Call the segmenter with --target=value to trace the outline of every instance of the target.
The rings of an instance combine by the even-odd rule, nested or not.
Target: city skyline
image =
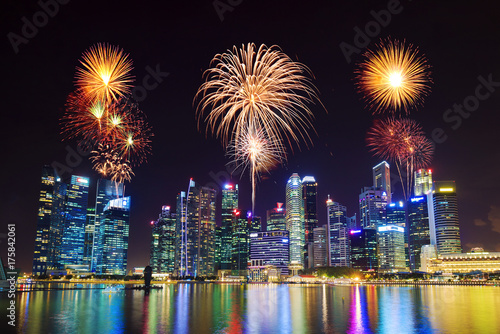
[[[35,237],[40,166],[56,161],[74,170],[63,175],[66,182],[71,174],[87,176],[94,185],[99,177],[92,172],[87,157],[79,155],[75,141],[61,142],[59,122],[66,96],[70,92],[77,58],[89,45],[104,41],[121,45],[136,60],[134,72],[139,86],[148,75],[148,84],[157,83],[156,88],[148,91],[141,105],[154,129],[153,152],[148,164],[137,169],[135,179],[125,187],[132,198],[130,249],[147,249],[150,241],[150,224],[163,204],[174,206],[177,192],[185,188],[190,176],[204,185],[215,182],[212,175],[220,176],[226,172],[224,152],[212,138],[207,139],[196,131],[192,99],[213,54],[224,51],[232,46],[251,41],[280,45],[284,51],[308,65],[316,77],[315,81],[328,114],[315,105],[317,137],[313,137],[314,146],[292,153],[284,166],[263,175],[257,189],[256,213],[263,218],[276,201],[285,202],[282,185],[292,172],[316,176],[319,204],[330,194],[334,200],[347,206],[349,215],[357,213],[356,204],[360,188],[371,184],[371,175],[366,170],[381,161],[372,157],[364,142],[365,133],[373,119],[355,92],[352,82],[354,65],[361,57],[353,53],[349,63],[339,46],[342,42],[352,44],[356,27],[363,29],[366,23],[375,20],[369,11],[379,11],[387,7],[386,1],[356,7],[357,16],[340,17],[338,13],[353,12],[354,4],[329,5],[321,12],[313,5],[295,4],[292,10],[278,4],[266,5],[268,12],[262,14],[261,5],[244,3],[225,13],[221,22],[210,3],[197,7],[178,4],[175,12],[189,13],[194,19],[185,21],[172,14],[166,21],[158,8],[136,8],[152,17],[151,22],[166,22],[166,26],[156,33],[135,27],[130,36],[108,31],[105,25],[127,30],[127,22],[117,17],[89,26],[93,14],[89,7],[72,3],[61,7],[58,15],[27,44],[20,45],[18,55],[7,47],[5,60],[13,66],[7,72],[7,81],[22,89],[14,89],[7,99],[6,108],[22,112],[9,114],[9,125],[5,133],[17,145],[5,145],[5,154],[16,162],[4,167],[8,179],[2,180],[2,188],[11,190],[1,195],[5,223],[14,223],[25,232],[17,238],[27,249],[19,249],[18,260],[22,269],[31,267],[32,244]],[[401,2],[402,8],[370,43],[391,35],[409,40],[425,52],[433,68],[435,85],[424,106],[411,114],[422,123],[427,134],[431,135],[436,128],[443,128],[447,139],[436,145],[435,158],[430,167],[436,180],[457,180],[462,247],[482,244],[487,250],[498,250],[498,197],[496,189],[500,183],[494,168],[500,160],[492,143],[497,142],[494,122],[490,121],[499,98],[496,86],[483,83],[500,81],[497,50],[486,43],[478,52],[475,40],[463,35],[468,29],[488,42],[497,40],[492,8],[487,15],[485,9],[462,12],[463,5],[453,8],[445,4],[434,4],[428,21],[439,27],[437,32],[432,26],[419,20],[420,15],[429,9],[422,4]],[[447,122],[443,120],[444,113],[474,94],[477,85],[482,85],[481,93],[490,92],[490,98],[481,101],[478,111],[465,118]],[[22,24],[21,17],[30,15],[40,9],[34,5],[28,8],[14,7],[6,22],[12,31],[19,32]],[[240,200],[244,208],[250,208],[249,175],[235,175],[232,181],[240,185]],[[67,27],[67,34],[84,36],[83,30],[90,30],[91,36],[66,45],[59,43],[67,37],[60,27]],[[272,17],[278,14],[289,18],[283,21],[293,34],[274,29]],[[131,254],[130,264],[137,267],[146,260],[148,251]],[[264,16],[266,23],[250,32],[252,13]],[[185,39],[169,34],[175,26],[186,27]],[[66,161],[68,150],[76,152],[70,160],[72,168]],[[206,34],[196,38],[205,23],[208,28]],[[327,218],[321,213],[318,218],[322,226]],[[226,33],[233,28],[238,37]],[[474,18],[474,13],[481,13],[481,20]],[[199,23],[191,29],[190,24],[198,19]],[[312,20],[313,15],[320,15],[320,19]],[[346,29],[335,29],[338,23]],[[179,144],[179,138],[190,138]],[[32,66],[26,67],[26,61],[32,62]],[[70,19],[79,16],[73,24]]]

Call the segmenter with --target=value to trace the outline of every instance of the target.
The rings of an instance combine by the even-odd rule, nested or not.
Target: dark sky
[[[361,55],[353,54],[351,63],[347,62],[339,46],[343,42],[353,44],[356,27],[363,30],[374,18],[370,12],[386,9],[391,1],[234,1],[231,11],[224,12],[222,22],[211,1],[72,1],[60,6],[57,13],[44,22],[37,1],[4,1],[0,12],[3,40],[1,52],[2,66],[2,173],[0,203],[1,239],[0,254],[5,262],[7,223],[16,224],[17,265],[30,272],[34,243],[41,167],[54,161],[65,164],[67,146],[75,150],[76,142],[62,142],[59,125],[66,96],[72,91],[75,69],[82,52],[99,41],[121,46],[134,61],[134,74],[139,85],[148,73],[148,66],[170,74],[139,103],[154,129],[153,154],[147,163],[135,169],[135,177],[125,190],[132,198],[129,253],[129,268],[148,264],[150,234],[149,221],[157,217],[163,204],[175,205],[175,195],[186,188],[190,177],[202,185],[213,181],[211,175],[224,172],[227,160],[219,143],[196,130],[193,98],[212,57],[234,46],[249,42],[279,45],[286,54],[304,63],[312,70],[321,100],[328,113],[318,106],[313,106],[317,135],[313,135],[314,147],[294,151],[285,165],[266,175],[258,186],[256,213],[262,215],[278,201],[284,201],[285,180],[294,172],[304,175],[314,175],[318,182],[320,223],[326,220],[325,201],[327,194],[347,206],[350,216],[358,211],[358,197],[361,187],[371,185],[371,169],[378,161],[365,146],[365,134],[374,118],[356,93],[353,82],[355,65]],[[401,1],[388,23],[370,40],[370,47],[381,38],[392,37],[406,40],[419,47],[432,66],[434,84],[424,106],[409,115],[420,122],[429,136],[437,128],[443,128],[448,139],[437,145],[432,166],[435,180],[457,180],[463,249],[478,245],[492,251],[500,251],[500,183],[499,125],[500,83],[490,93],[456,130],[451,127],[456,121],[446,123],[442,117],[446,110],[471,99],[480,83],[478,76],[500,82],[500,6],[495,1]],[[23,18],[33,23],[33,14],[41,26],[15,51],[8,37],[10,32],[22,36]],[[85,156],[73,167],[73,174],[89,176],[94,184],[98,177]],[[247,174],[240,179],[240,207],[250,208],[250,186]],[[401,198],[400,189],[397,185],[394,198]]]

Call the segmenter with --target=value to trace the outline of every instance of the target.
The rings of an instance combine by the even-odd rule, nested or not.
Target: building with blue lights
[[[391,191],[390,170],[390,166],[386,161],[382,161],[382,162],[372,168],[373,180],[373,187],[376,189],[382,189],[386,194],[388,203],[392,202],[391,196],[392,192]]]
[[[89,187],[89,178],[73,175],[67,190],[66,211],[66,215],[63,233],[61,251],[61,264],[66,265],[80,265],[84,264],[85,227],[87,223],[88,191]]]
[[[262,266],[274,266],[280,270],[282,275],[288,275],[288,266],[290,254],[289,253],[289,235],[288,231],[269,231],[263,232],[250,233],[250,260],[254,262],[262,259]]]
[[[377,228],[378,235],[377,238],[378,260],[379,273],[394,273],[407,271],[405,256],[405,252],[404,237],[405,231],[403,227],[392,225],[388,225],[386,226],[381,226]]]
[[[407,205],[408,207],[408,249],[410,270],[414,271],[418,271],[421,266],[421,255],[422,247],[426,245],[430,245],[429,217],[428,212],[427,195],[415,197],[410,198]]]
[[[327,262],[329,266],[335,266],[350,267],[350,254],[347,222],[346,207],[328,198],[326,203],[327,207],[327,215],[328,219],[327,226],[327,243],[328,247],[327,258],[328,258]]]
[[[153,273],[173,274],[175,265],[175,241],[176,215],[170,211],[170,206],[163,206],[158,219],[151,222],[152,233],[150,253],[150,263]]]
[[[275,231],[286,230],[286,210],[283,206],[283,203],[278,202],[276,208],[270,209],[272,210],[267,210],[267,217],[266,221],[267,227],[267,231]]]
[[[100,250],[97,260],[97,274],[102,275],[125,275],[127,267],[127,259],[129,236],[130,199],[130,197],[123,197],[110,200],[107,205],[103,208],[103,212],[100,220],[98,236],[97,242]]]

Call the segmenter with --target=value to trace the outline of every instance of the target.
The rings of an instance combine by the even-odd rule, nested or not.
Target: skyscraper
[[[217,228],[218,232],[217,257],[218,257],[217,269],[221,269],[226,270],[231,269],[232,257],[231,253],[232,251],[232,225],[234,210],[237,210],[238,206],[238,185],[226,184],[222,192],[222,222],[221,226]]]
[[[387,220],[387,225],[393,225],[398,226],[403,228],[405,232],[404,237],[404,245],[405,255],[406,267],[409,267],[409,259],[408,236],[408,225],[406,219],[406,212],[403,201],[399,201],[394,203],[390,203],[386,208]]]
[[[97,269],[97,262],[100,257],[102,257],[102,244],[99,244],[101,228],[101,222],[104,218],[104,209],[110,201],[119,198],[123,198],[124,194],[124,184],[105,179],[99,179],[97,183],[96,195],[94,233],[93,239],[91,271],[96,273]]]
[[[66,213],[66,217],[63,232],[61,251],[61,263],[64,265],[79,265],[83,264],[84,256],[85,230],[87,219],[88,196],[89,178],[72,175],[70,184],[67,190]]]
[[[421,250],[424,245],[430,245],[429,217],[428,213],[427,196],[414,197],[410,198],[408,204],[408,248],[410,269],[413,271],[418,271],[421,266]]]
[[[177,242],[175,259],[177,273],[182,276],[212,276],[215,272],[215,226],[216,228],[215,215],[216,191],[210,188],[198,186],[191,179],[188,193],[182,192],[178,195],[177,204],[176,238]]]
[[[313,176],[305,176],[302,180],[303,197],[304,209],[304,217],[305,235],[306,243],[313,243],[314,239],[313,234],[313,229],[317,227],[318,222],[317,211],[317,182]]]
[[[328,257],[328,264],[331,266],[337,266],[350,267],[350,258],[347,222],[346,207],[328,198],[326,203],[327,207],[328,223],[327,221],[328,251],[327,255]]]
[[[457,194],[455,181],[434,181],[432,190],[428,194],[428,200],[429,220],[431,244],[436,246],[438,255],[450,253],[462,253],[460,235]]]
[[[241,211],[236,209],[233,213],[232,230],[232,248],[231,252],[232,256],[232,261],[231,268],[234,275],[245,276],[244,272],[247,270],[247,266],[249,257],[249,222],[247,218],[242,216]]]
[[[46,274],[47,269],[61,269],[60,256],[60,252],[65,215],[65,210],[66,184],[62,182],[53,167],[49,166],[44,166],[42,170],[37,223],[32,272],[35,275],[41,275]]]
[[[327,257],[328,250],[328,246],[327,248],[328,243],[327,241],[328,237],[327,233],[327,229],[324,225],[323,227],[318,227],[314,229],[313,258],[313,268],[328,266],[328,255]]]
[[[406,266],[404,244],[404,228],[394,225],[378,226],[378,257],[379,273],[389,273],[402,272],[406,271]]]
[[[93,240],[95,232],[95,207],[93,208],[87,207],[87,215],[85,229],[84,247],[83,260],[83,265],[89,265],[89,270],[92,262],[92,258],[93,250],[92,252],[93,244]]]
[[[283,203],[278,202],[276,208],[269,210],[267,210],[267,231],[286,230],[286,210],[283,206]]]
[[[350,244],[350,257],[351,267],[362,271],[363,272],[376,272],[378,269],[377,238],[377,231],[374,229],[358,229],[356,230],[350,230],[349,234]]]
[[[158,219],[151,222],[152,226],[152,234],[150,254],[150,265],[154,273],[167,273],[171,274],[174,272],[175,256],[175,237],[176,217],[174,213],[171,213],[170,206],[163,206]]]
[[[290,263],[296,265],[304,265],[305,228],[304,223],[304,208],[302,184],[300,177],[297,173],[293,173],[291,177],[288,180],[286,186],[286,220],[287,230],[289,231],[290,249]]]
[[[99,225],[99,230],[97,242],[99,246],[99,255],[97,259],[97,274],[102,275],[125,275],[127,267],[129,232],[130,202],[130,197],[123,197],[110,200],[104,208]]]
[[[390,170],[390,166],[385,160],[372,168],[373,178],[373,187],[376,189],[382,189],[387,195],[387,203],[391,203],[391,191]]]
[[[415,171],[414,176],[414,196],[417,197],[425,195],[431,190],[432,186],[432,173],[431,169],[420,169],[417,171]]]
[[[374,229],[385,224],[386,220],[386,212],[387,200],[388,200],[386,191],[381,189],[375,189],[372,187],[365,187],[359,196],[360,214],[360,222],[362,228],[372,228]]]

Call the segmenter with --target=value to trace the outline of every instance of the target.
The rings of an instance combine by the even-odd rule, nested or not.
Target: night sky
[[[369,46],[389,36],[415,44],[425,54],[432,68],[432,91],[423,106],[409,115],[420,122],[429,136],[439,128],[444,131],[445,141],[437,143],[432,168],[435,180],[457,180],[462,248],[467,251],[474,246],[481,246],[490,251],[500,251],[500,195],[498,109],[500,102],[500,5],[494,2],[434,1],[317,1],[313,2],[222,0],[215,3],[232,3],[220,18],[212,1],[107,1],[71,1],[59,7],[58,12],[45,22],[37,12],[43,9],[34,1],[2,1],[1,20],[3,42],[1,52],[3,80],[2,127],[2,177],[0,194],[1,256],[6,261],[6,224],[16,224],[17,265],[27,272],[31,271],[37,215],[41,167],[56,161],[66,165],[67,148],[76,149],[76,141],[62,141],[59,122],[67,95],[72,92],[75,69],[83,52],[95,43],[105,42],[122,47],[133,59],[136,84],[140,86],[149,69],[159,69],[161,82],[139,103],[154,130],[151,156],[147,163],[135,169],[135,175],[125,192],[132,197],[129,252],[129,268],[147,265],[149,256],[150,220],[157,218],[163,204],[175,206],[176,193],[187,188],[190,176],[202,186],[214,181],[211,175],[225,174],[227,159],[219,142],[197,130],[193,98],[214,55],[248,42],[280,46],[285,53],[307,65],[313,73],[324,109],[318,105],[312,106],[317,134],[311,134],[313,145],[308,148],[304,145],[289,155],[287,163],[264,176],[258,186],[256,214],[265,217],[265,211],[284,199],[286,179],[295,171],[301,176],[314,175],[318,183],[318,206],[320,225],[326,221],[326,195],[347,206],[349,216],[358,212],[358,197],[361,187],[372,185],[371,167],[379,162],[365,146],[365,134],[374,118],[353,86],[355,64],[361,60],[361,54],[352,53],[348,62],[339,45],[343,42],[354,45],[355,29],[365,30],[366,24],[375,20],[370,11],[378,12],[389,7],[395,12],[377,34],[372,32]],[[494,82],[478,91],[485,96],[466,118],[452,112],[447,123],[442,116],[454,105],[472,101],[481,80]],[[33,23],[33,14],[41,27],[14,50],[8,36],[22,35],[23,17]],[[72,174],[90,177],[94,185],[98,178],[86,156],[74,162]],[[240,185],[240,208],[246,209],[251,207],[249,175],[234,178]],[[402,198],[399,184],[395,184],[393,199]],[[89,196],[93,205],[95,185]]]

